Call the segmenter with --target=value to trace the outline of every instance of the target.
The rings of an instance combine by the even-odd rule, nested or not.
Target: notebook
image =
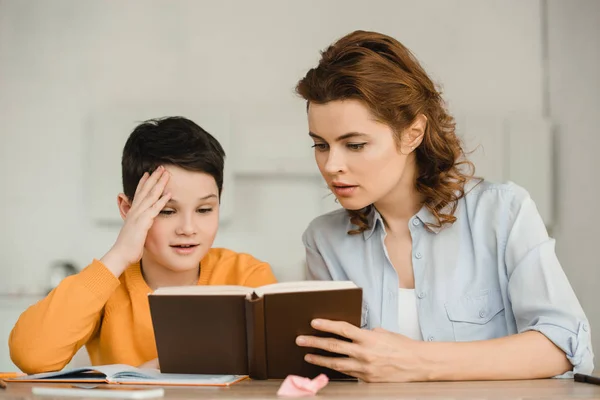
[[[67,369],[57,372],[51,372],[20,376],[4,379],[11,382],[51,382],[74,383],[95,383],[128,384],[158,385],[165,386],[171,385],[184,386],[228,386],[247,378],[247,376],[233,375],[181,374],[162,373],[155,369],[143,369],[121,364],[108,365]]]
[[[316,317],[347,322],[358,327],[361,321],[362,301],[362,289],[348,281],[304,281],[272,284],[254,289],[241,286],[192,286],[160,288],[148,296],[161,372],[182,373],[248,375],[254,379],[282,379],[291,374],[313,378],[324,372],[331,380],[354,379],[342,373],[307,363],[303,357],[308,353],[335,356],[341,355],[297,346],[295,340],[298,335],[335,336],[314,330],[309,323]]]

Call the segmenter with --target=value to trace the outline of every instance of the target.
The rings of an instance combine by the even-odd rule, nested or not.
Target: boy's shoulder
[[[220,248],[216,247],[210,249],[202,260],[201,265],[215,268],[224,266],[239,267],[246,267],[266,263],[247,253],[241,253],[225,248]]]
[[[269,264],[256,258],[250,254],[244,253],[240,253],[224,248],[212,248],[201,261],[201,270],[206,271],[201,273],[201,280],[203,275],[207,277],[206,284],[213,285],[242,285],[252,287],[256,287],[268,284],[275,283],[276,279]]]

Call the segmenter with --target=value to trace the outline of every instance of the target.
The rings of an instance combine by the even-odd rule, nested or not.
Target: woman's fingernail
[[[303,337],[299,336],[300,337],[297,337],[296,342],[299,346],[300,345],[306,344],[306,339]]]
[[[313,327],[317,327],[321,326],[321,320],[317,319],[313,319],[311,323]]]

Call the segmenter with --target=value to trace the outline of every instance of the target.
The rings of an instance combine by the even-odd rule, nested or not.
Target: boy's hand
[[[149,361],[145,363],[140,365],[138,368],[148,368],[161,370],[160,369],[158,358],[156,358],[154,359]]]
[[[148,231],[151,227],[155,218],[164,207],[171,197],[170,193],[162,194],[169,179],[169,173],[163,166],[159,166],[150,176],[145,172],[138,184],[131,207],[127,213],[124,224],[114,245],[101,260],[106,267],[117,277],[130,265],[137,262],[141,259]]]

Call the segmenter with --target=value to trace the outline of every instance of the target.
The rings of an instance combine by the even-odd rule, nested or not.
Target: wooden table
[[[541,380],[515,381],[449,382],[391,384],[371,384],[351,382],[332,382],[319,393],[316,398],[360,399],[364,398],[375,399],[503,399],[511,400],[518,399],[528,400],[539,399],[600,399],[600,386],[584,383],[579,383],[569,379],[545,379]],[[165,399],[239,399],[243,398],[254,399],[268,399],[277,398],[276,393],[281,381],[244,381],[227,388],[195,387],[165,387]],[[0,400],[17,400],[34,399],[41,400],[45,397],[32,396],[31,386],[42,384],[18,383],[9,383],[7,390],[0,390]]]

